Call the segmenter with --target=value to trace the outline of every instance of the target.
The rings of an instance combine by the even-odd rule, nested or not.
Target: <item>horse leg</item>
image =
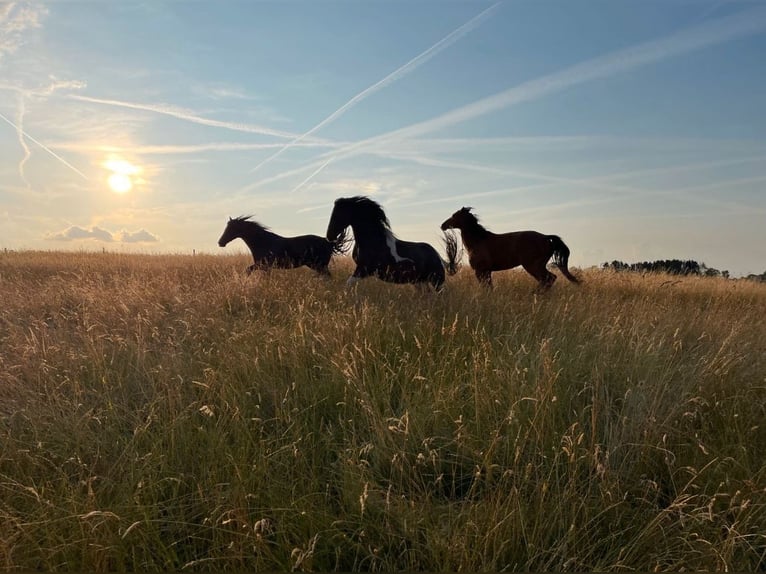
[[[249,276],[257,269],[256,264],[253,264],[246,268],[246,275]]]
[[[538,291],[543,292],[549,290],[558,277],[549,271],[546,267],[547,260],[538,260],[538,261],[523,264],[523,268],[538,281]]]
[[[476,269],[475,272],[477,279],[481,285],[491,289],[492,287],[491,271],[481,270]]]

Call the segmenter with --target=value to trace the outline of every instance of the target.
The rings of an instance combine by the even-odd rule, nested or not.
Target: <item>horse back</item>
[[[485,268],[489,270],[499,270],[508,269],[544,258],[550,257],[553,251],[551,242],[546,235],[533,230],[525,230],[498,234],[490,233],[480,244],[469,250],[472,268]]]
[[[405,241],[397,239],[396,244],[397,252],[399,256],[411,259],[423,264],[439,262],[441,266],[441,259],[438,253],[433,246],[425,242],[415,242]]]
[[[315,235],[302,235],[291,237],[281,237],[273,243],[272,250],[274,258],[283,265],[290,267],[295,267],[303,265],[321,264],[326,265],[329,261],[332,255],[332,247],[329,241],[322,237]]]

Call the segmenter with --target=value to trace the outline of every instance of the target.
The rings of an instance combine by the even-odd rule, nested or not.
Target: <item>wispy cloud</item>
[[[47,14],[47,10],[40,2],[32,2],[23,1],[19,2],[7,2],[0,5],[0,62],[6,54],[14,53],[24,42],[29,29],[40,27],[42,17]]]
[[[284,139],[295,139],[298,134],[270,128],[258,125],[235,122],[229,122],[202,117],[190,110],[169,104],[149,104],[71,94],[67,97],[75,100],[102,105],[126,108],[150,112],[197,124],[240,132],[257,134],[276,137]]]
[[[18,101],[16,121],[16,130],[19,143],[24,153],[22,158],[19,163],[18,170],[21,178],[25,185],[30,189],[31,185],[25,174],[25,165],[31,156],[31,152],[26,142],[22,126],[25,113],[25,104],[23,96],[18,95]]]
[[[244,151],[276,149],[283,145],[279,143],[250,143],[228,142],[213,142],[200,144],[136,145],[124,146],[108,145],[98,142],[66,141],[59,141],[50,144],[50,147],[63,150],[82,152],[128,153],[140,155],[180,155],[199,154],[209,152],[221,152]],[[346,142],[325,143],[315,142],[300,142],[297,146],[308,148],[338,148],[348,144]]]
[[[300,135],[255,166],[252,171],[256,171],[302,140],[316,132],[340,117],[347,111],[363,100],[409,74],[447,48],[452,45],[477,27],[494,12],[501,3],[497,2],[470,20],[459,27],[424,51],[377,82],[357,94],[335,111],[306,132]]]
[[[0,82],[0,91],[12,91],[29,98],[36,97],[46,97],[52,95],[55,91],[72,90],[76,90],[85,88],[87,84],[85,82],[77,80],[61,80],[51,75],[47,84],[39,87],[29,87],[13,84],[4,83]]]

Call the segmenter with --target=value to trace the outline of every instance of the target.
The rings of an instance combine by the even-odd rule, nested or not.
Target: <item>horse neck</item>
[[[460,228],[462,240],[466,247],[470,249],[473,246],[483,241],[487,238],[492,235],[492,232],[483,227],[480,223],[476,222]]]
[[[279,236],[272,232],[261,228],[256,228],[254,227],[247,230],[240,236],[249,248],[253,251],[257,250],[260,251],[268,250],[271,246],[273,240]]]
[[[365,259],[371,252],[384,251],[388,251],[388,242],[387,244],[388,235],[392,231],[379,224],[372,225],[361,222],[351,223],[351,228],[354,233],[354,241],[359,247],[359,251],[364,247]]]
[[[360,222],[355,222],[351,224],[355,242],[364,246],[386,246],[387,234],[391,232],[381,225],[375,225],[374,227]]]

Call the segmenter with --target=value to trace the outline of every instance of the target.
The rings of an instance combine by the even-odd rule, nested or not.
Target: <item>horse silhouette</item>
[[[437,290],[441,288],[445,280],[445,264],[451,271],[457,267],[454,260],[444,262],[434,247],[427,243],[405,241],[397,238],[392,231],[389,221],[382,207],[376,202],[364,195],[345,198],[340,198],[335,201],[325,237],[330,241],[337,241],[351,226],[355,243],[352,253],[356,268],[346,283],[351,284],[365,277],[373,276],[387,282],[425,285],[429,284]]]
[[[577,284],[580,280],[569,272],[568,267],[569,249],[558,235],[547,235],[534,231],[520,231],[497,234],[490,231],[480,224],[476,215],[471,212],[472,208],[463,207],[442,223],[441,230],[458,229],[469,258],[469,262],[479,282],[487,287],[492,285],[491,275],[493,271],[509,269],[520,265],[537,280],[541,289],[545,290],[550,289],[557,277],[546,268],[549,260],[552,256],[556,265],[566,278]]]
[[[224,247],[231,241],[238,238],[242,239],[251,251],[254,262],[246,271],[248,275],[258,269],[279,268],[286,269],[307,266],[322,275],[330,276],[328,265],[333,254],[344,254],[347,244],[346,234],[339,234],[333,242],[317,235],[304,235],[292,237],[283,237],[273,232],[267,227],[251,219],[251,216],[241,216],[229,219],[226,228],[218,241],[219,247]]]

